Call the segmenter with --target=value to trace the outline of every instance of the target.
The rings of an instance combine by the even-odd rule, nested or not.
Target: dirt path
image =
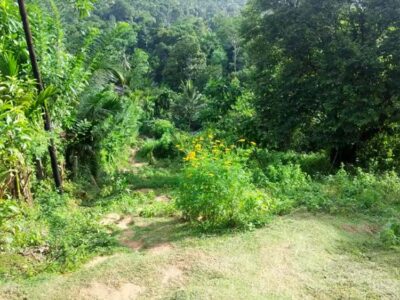
[[[124,233],[120,236],[126,248],[126,252],[92,261],[78,272],[66,275],[52,276],[39,280],[0,285],[0,295],[5,299],[61,300],[68,299],[105,299],[109,300],[130,299],[399,299],[400,291],[400,251],[379,249],[368,244],[375,239],[374,225],[359,219],[339,219],[327,216],[314,216],[306,214],[278,218],[270,226],[251,232],[207,236],[194,232],[177,220],[165,218],[142,219],[134,218],[128,223],[124,217],[118,220],[123,223]]]

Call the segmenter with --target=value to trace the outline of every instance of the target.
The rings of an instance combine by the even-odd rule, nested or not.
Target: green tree
[[[118,21],[128,21],[132,18],[134,14],[132,6],[131,6],[124,0],[117,0],[109,9],[106,15],[104,16],[109,18],[109,17],[113,16]]]
[[[241,41],[240,30],[241,19],[238,17],[218,17],[215,21],[216,33],[229,57],[229,62],[227,67],[228,71],[232,71],[236,73],[239,69],[243,62]]]
[[[222,79],[214,80],[210,80],[205,88],[203,92],[207,100],[206,102],[207,104],[205,109],[202,113],[202,119],[207,122],[217,122],[226,117],[226,115],[236,102],[241,95],[243,90],[240,82],[236,77],[231,80],[224,78]]]
[[[94,3],[98,0],[68,0],[69,2],[69,3],[73,4],[78,11],[81,17],[88,16],[90,12],[94,7]]]
[[[189,80],[195,81],[201,73],[206,68],[206,55],[202,52],[199,40],[194,36],[185,36],[180,40],[171,48],[169,57],[163,73],[164,79],[172,88],[178,88],[181,82]]]
[[[397,122],[399,118],[400,76],[400,48],[396,46],[400,38],[400,1],[366,0],[331,0],[327,1],[313,0],[293,1],[251,0],[246,11],[242,32],[254,74],[253,82],[257,95],[257,109],[265,141],[281,148],[322,149],[330,149],[333,162],[355,162],[357,151],[377,134],[388,129],[393,122]]]
[[[131,64],[130,75],[131,73],[130,85],[132,89],[143,88],[147,85],[149,85],[149,76],[151,68],[149,61],[149,55],[144,51],[140,49],[135,49],[131,59]]]
[[[177,127],[187,130],[198,130],[201,126],[200,118],[202,109],[204,108],[204,99],[203,95],[199,92],[191,80],[189,80],[181,84],[182,93],[178,95],[175,101],[172,106],[173,118]]]

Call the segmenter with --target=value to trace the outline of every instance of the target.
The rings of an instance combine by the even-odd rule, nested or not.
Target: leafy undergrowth
[[[130,175],[126,175],[110,188],[105,184],[102,190],[86,189],[84,196],[80,191],[84,188],[69,187],[67,192],[63,196],[50,192],[40,192],[33,206],[10,200],[0,201],[0,247],[0,281],[10,281],[22,278],[34,278],[41,274],[48,273],[64,273],[77,270],[93,256],[111,254],[122,249],[117,242],[116,235],[120,229],[110,224],[101,224],[104,217],[111,213],[149,217],[166,216],[171,216],[176,214],[173,197],[167,194],[165,188],[151,189],[152,184],[148,182],[157,180],[162,176],[169,179],[169,171],[149,169],[148,173],[145,169],[140,176],[135,177],[135,182],[144,188],[139,188],[132,184]],[[159,187],[164,187],[163,181],[159,181]]]
[[[174,218],[134,218],[133,223],[124,233],[127,251],[122,253],[97,259],[80,270],[67,276],[57,275],[43,275],[34,279],[0,285],[0,295],[6,299],[91,299],[123,299],[131,297],[135,299],[245,299],[292,298],[299,299],[310,298],[395,299],[400,293],[400,250],[380,248],[378,234],[379,226],[373,219],[362,217],[352,218],[300,213],[277,218],[264,228],[245,232],[226,232],[222,234],[204,234]]]
[[[176,207],[182,176],[178,166],[166,167],[161,163],[155,166],[135,163],[116,177],[110,184],[104,183],[101,189],[87,190],[84,197],[72,189],[63,197],[46,193],[38,199],[37,209],[10,206],[2,211],[5,216],[4,229],[15,219],[19,227],[10,251],[0,254],[0,299],[163,299],[200,299],[331,298],[380,298],[395,299],[400,292],[400,278],[398,210],[398,176],[380,177],[362,173],[352,176],[344,171],[313,181],[295,165],[278,165],[263,169],[263,173],[254,173],[256,185],[265,189],[267,195],[276,201],[276,211],[286,215],[270,217],[265,227],[249,230],[234,228],[205,228],[200,218],[185,223]],[[315,214],[298,212],[307,209]],[[44,298],[43,290],[49,291]]]

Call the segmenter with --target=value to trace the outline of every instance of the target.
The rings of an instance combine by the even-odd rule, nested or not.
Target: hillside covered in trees
[[[306,299],[397,299],[400,292],[400,0],[153,0],[67,0],[0,0],[0,299]]]

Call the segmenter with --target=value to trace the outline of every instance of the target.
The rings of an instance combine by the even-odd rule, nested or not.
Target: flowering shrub
[[[225,145],[223,141],[215,140],[211,134],[206,137],[200,137],[193,140],[192,144],[185,149],[178,144],[179,150],[184,151],[186,155],[184,159],[185,164],[183,172],[183,178],[179,190],[179,196],[177,200],[177,206],[188,220],[200,222],[205,225],[214,227],[223,226],[252,226],[264,223],[272,206],[271,200],[266,199],[265,194],[253,186],[251,173],[245,168],[245,164],[255,147],[255,143],[247,143],[244,139],[237,142],[241,146]]]

